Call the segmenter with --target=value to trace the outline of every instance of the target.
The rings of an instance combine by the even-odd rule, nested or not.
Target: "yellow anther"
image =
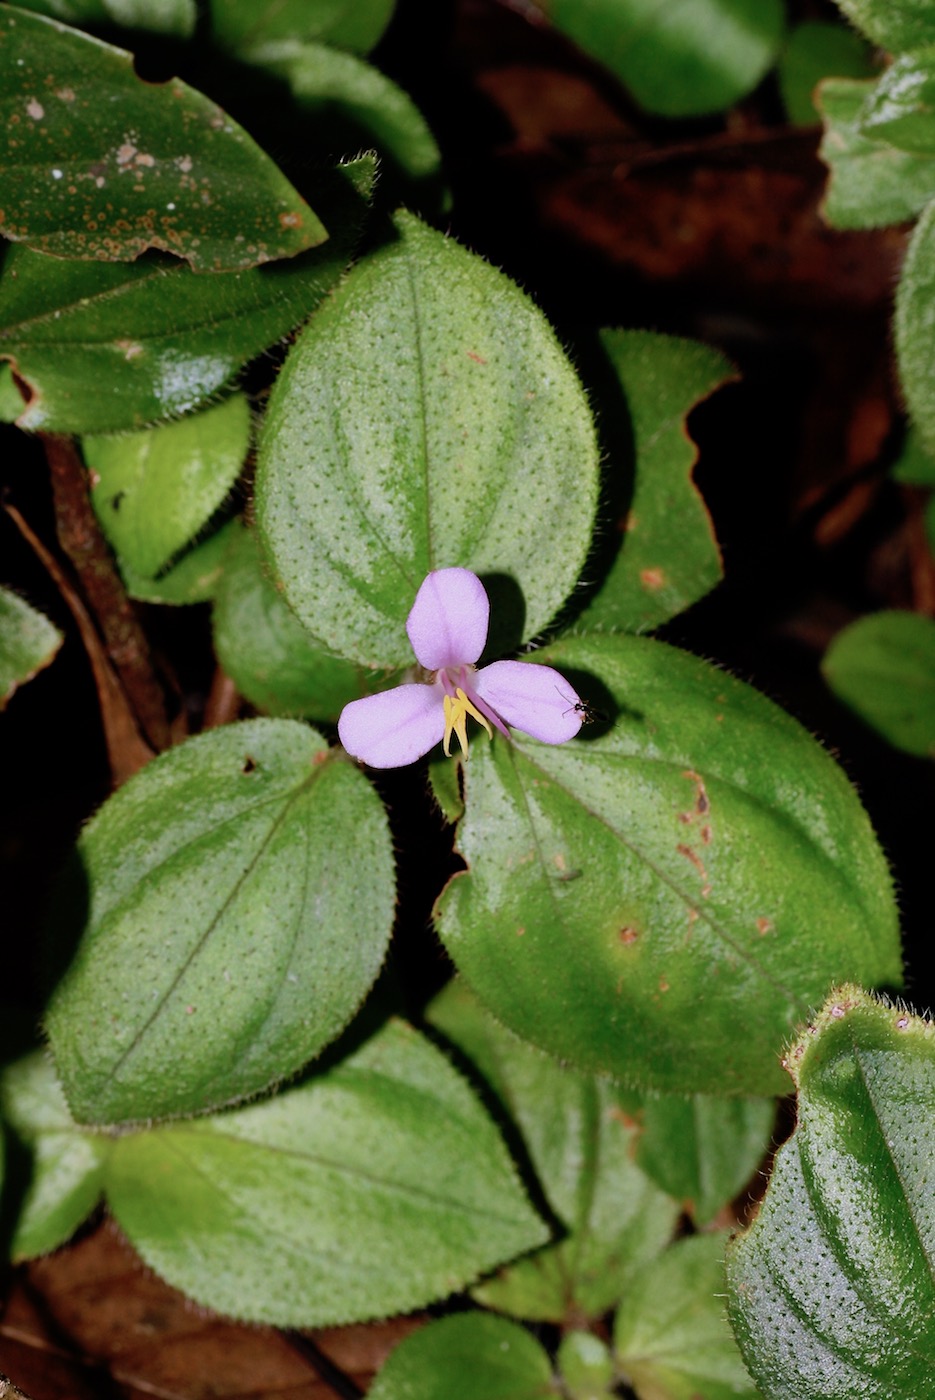
[[[450,745],[452,733],[456,734],[463,754],[467,755],[468,750],[466,728],[466,719],[469,714],[481,723],[492,738],[491,728],[487,720],[470,701],[463,689],[458,687],[454,699],[446,693],[443,701],[445,721],[445,731],[443,744],[445,756],[450,756]]]

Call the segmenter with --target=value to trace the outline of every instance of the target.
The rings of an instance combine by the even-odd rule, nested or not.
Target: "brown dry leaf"
[[[0,1323],[0,1367],[34,1400],[181,1400],[333,1400],[341,1393],[319,1377],[309,1360],[276,1329],[235,1324],[199,1308],[149,1272],[113,1226],[107,1223],[60,1251],[20,1269]],[[419,1325],[418,1317],[326,1330],[308,1334],[317,1350],[364,1393],[388,1354],[402,1337]]]

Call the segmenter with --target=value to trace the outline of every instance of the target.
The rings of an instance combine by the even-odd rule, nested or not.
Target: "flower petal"
[[[555,744],[567,741],[578,733],[583,720],[583,712],[576,709],[581,700],[566,679],[553,668],[523,661],[499,661],[482,669],[473,677],[473,690],[508,724],[543,742]]]
[[[406,624],[408,634],[416,657],[422,666],[431,671],[477,662],[486,642],[489,617],[489,599],[479,578],[469,570],[456,567],[429,572],[420,587]]]
[[[446,728],[441,687],[423,684],[405,684],[388,690],[350,702],[344,708],[338,721],[338,731],[341,742],[350,755],[376,768],[388,768],[409,765],[441,741]]]

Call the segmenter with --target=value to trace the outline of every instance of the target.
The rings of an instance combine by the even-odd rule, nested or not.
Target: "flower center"
[[[450,756],[450,747],[452,732],[457,736],[462,753],[466,756],[468,751],[466,729],[466,721],[469,714],[482,724],[491,738],[491,727],[486,718],[469,699],[463,688],[456,687],[454,697],[446,692],[443,699],[445,722],[445,731],[443,744],[445,756]]]

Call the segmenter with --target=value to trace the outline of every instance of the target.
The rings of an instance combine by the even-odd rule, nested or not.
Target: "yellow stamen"
[[[487,720],[470,701],[463,689],[458,687],[454,699],[446,693],[443,699],[445,722],[445,731],[443,744],[445,756],[450,756],[450,745],[452,733],[456,734],[463,754],[467,755],[468,750],[466,728],[466,719],[469,714],[482,724],[491,738],[491,728]]]

